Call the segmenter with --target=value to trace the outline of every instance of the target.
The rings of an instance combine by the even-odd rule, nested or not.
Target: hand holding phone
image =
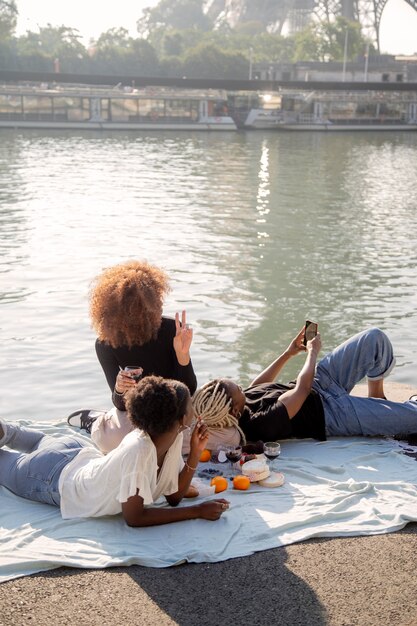
[[[309,320],[306,320],[304,330],[304,336],[303,343],[305,347],[307,343],[307,341],[313,340],[316,335],[317,335],[318,329],[318,324]]]

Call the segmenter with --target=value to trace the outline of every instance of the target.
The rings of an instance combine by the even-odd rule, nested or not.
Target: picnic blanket
[[[385,439],[349,438],[318,442],[310,440],[282,442],[282,455],[276,463],[285,476],[285,485],[277,488],[265,488],[253,483],[248,491],[236,491],[230,488],[220,495],[230,500],[230,508],[218,521],[192,520],[147,528],[129,528],[121,516],[63,521],[57,508],[19,498],[4,488],[0,488],[0,582],[62,566],[82,568],[98,568],[137,564],[150,567],[167,567],[186,562],[217,562],[316,537],[334,537],[388,533],[400,529],[410,521],[417,521],[417,461],[406,455],[397,442]],[[65,423],[25,423],[51,434],[75,432]],[[185,506],[204,499],[200,497],[180,504]]]

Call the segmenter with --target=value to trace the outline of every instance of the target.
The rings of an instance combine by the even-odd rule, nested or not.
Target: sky
[[[127,29],[132,36],[137,36],[136,22],[143,8],[156,5],[159,0],[117,0],[117,2],[106,2],[95,0],[17,0],[19,15],[17,30],[18,35],[24,34],[28,30],[36,31],[38,26],[45,26],[48,22],[54,26],[63,25],[78,29],[83,38],[84,44],[88,44],[90,40],[96,38],[103,32],[111,28],[121,26]],[[380,33],[381,52],[393,54],[410,54],[417,53],[417,11],[413,10],[404,0],[388,0],[382,15]]]

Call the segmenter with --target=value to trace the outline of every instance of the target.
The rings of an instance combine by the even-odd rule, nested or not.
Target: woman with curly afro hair
[[[112,394],[112,400],[115,407],[112,411],[95,413],[84,410],[77,411],[68,418],[69,424],[83,428],[92,433],[92,439],[102,451],[107,452],[113,449],[132,428],[126,415],[125,394],[134,387],[142,376],[156,375],[181,381],[187,386],[191,394],[196,390],[197,383],[190,356],[190,350],[193,334],[186,321],[186,312],[182,311],[181,323],[178,312],[174,319],[162,315],[164,297],[170,290],[168,276],[163,270],[144,261],[129,260],[106,269],[93,280],[90,292],[90,314],[92,325],[97,335],[95,349]]]
[[[191,519],[217,520],[230,507],[226,499],[211,500],[192,506],[176,508],[150,506],[163,496],[171,507],[175,507],[188,493],[201,453],[207,442],[207,426],[199,420],[192,431],[190,453],[185,464],[181,453],[183,430],[190,428],[194,413],[188,388],[180,382],[151,376],[143,379],[126,394],[127,411],[133,429],[113,451],[105,455],[85,440],[73,436],[53,437],[36,430],[0,420],[0,484],[23,498],[58,506],[64,519],[97,517],[122,514],[128,526],[150,526]]]

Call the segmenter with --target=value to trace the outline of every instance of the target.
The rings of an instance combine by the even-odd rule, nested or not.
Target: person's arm
[[[186,318],[186,311],[182,310],[181,323],[180,323],[178,311],[175,316],[175,335],[173,339],[173,347],[176,359],[176,367],[175,378],[185,384],[189,389],[192,396],[197,388],[197,381],[191,360],[190,353],[190,349],[193,337],[193,330],[187,325]]]
[[[291,419],[298,413],[310,392],[312,386],[318,354],[321,348],[321,343],[320,334],[318,333],[315,338],[307,342],[307,355],[304,365],[297,378],[295,387],[280,396],[279,401],[286,407],[289,418]]]
[[[143,500],[138,493],[130,498],[122,505],[122,512],[128,526],[149,526],[163,524],[190,519],[203,518],[201,519],[217,520],[229,505],[228,501],[221,499],[211,501],[188,507],[165,509],[144,506]],[[190,453],[186,462],[179,475],[177,492],[166,497],[168,503],[174,507],[182,500],[189,487],[202,451],[207,443],[208,437],[208,430],[205,424],[198,421],[191,436]]]
[[[97,356],[106,378],[108,384],[112,394],[112,402],[116,408],[122,411],[126,410],[123,393],[117,393],[116,388],[116,380],[120,370],[118,362],[111,347],[103,342],[96,340],[95,348]]]
[[[184,383],[188,388],[192,396],[197,388],[197,379],[193,367],[191,359],[187,366],[181,366],[178,362],[176,369],[174,379]]]
[[[178,490],[173,494],[167,495],[166,499],[171,506],[177,506],[189,489],[190,484],[198,465],[201,453],[206,447],[209,436],[209,432],[207,427],[202,421],[197,421],[192,433],[190,440],[190,451],[187,460],[178,477]]]
[[[291,342],[286,350],[266,368],[251,382],[250,386],[252,386],[263,383],[270,383],[274,381],[285,364],[294,356],[301,352],[305,352],[306,349],[303,343],[304,333],[304,326],[297,335]]]
[[[126,502],[122,503],[122,513],[125,520],[128,525],[134,527],[141,527],[159,525],[191,519],[196,519],[217,520],[229,507],[229,502],[224,499],[216,499],[188,507],[174,508],[167,509],[151,507],[144,507],[143,500],[138,494],[129,498]]]

